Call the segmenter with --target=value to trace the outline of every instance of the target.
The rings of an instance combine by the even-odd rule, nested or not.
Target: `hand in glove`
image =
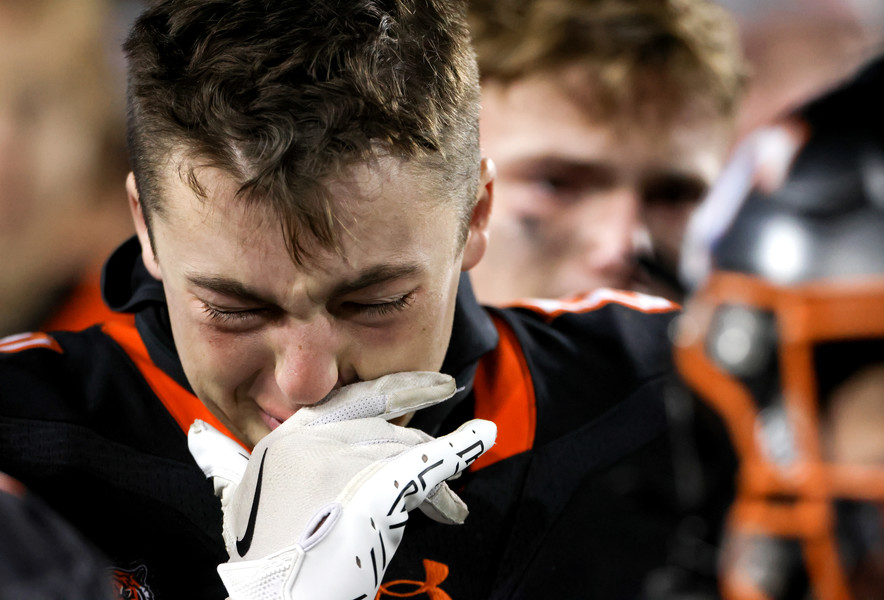
[[[456,391],[453,379],[438,373],[399,373],[343,387],[319,405],[302,409],[257,444],[239,486],[235,466],[214,469],[216,486],[224,508],[224,537],[231,560],[218,569],[232,600],[306,599],[333,600],[373,599],[388,564],[401,541],[409,510],[419,508],[431,518],[444,523],[462,523],[468,513],[465,505],[447,486],[444,481],[458,475],[493,444],[497,427],[489,421],[471,420],[452,433],[435,440],[421,431],[392,425],[386,420],[446,400]],[[191,447],[204,445],[196,442],[209,428],[203,423],[201,432],[191,432]],[[236,449],[231,446],[228,453],[234,466]],[[210,467],[194,453],[207,475]]]

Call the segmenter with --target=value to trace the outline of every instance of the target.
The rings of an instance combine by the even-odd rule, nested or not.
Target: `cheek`
[[[228,394],[252,376],[259,368],[263,354],[256,338],[247,335],[223,333],[202,321],[198,310],[180,303],[170,303],[170,318],[175,339],[176,349],[187,377],[198,396],[217,399],[220,394]]]
[[[503,173],[499,171],[494,183],[495,189],[495,200],[492,212],[492,224],[495,219],[502,222],[525,218],[544,219],[553,219],[559,211],[556,209],[562,205],[555,196],[552,190],[540,179],[517,173]]]
[[[566,244],[568,239],[574,236],[580,225],[579,221],[571,208],[540,190],[537,185],[526,182],[507,186],[497,186],[497,193],[500,200],[496,201],[491,220],[491,236],[498,249],[506,248],[506,252],[523,253],[527,252],[556,253],[560,247]]]
[[[587,218],[586,201],[568,205],[558,204],[542,210],[527,211],[519,217],[520,237],[531,250],[540,264],[547,264],[558,259],[585,252],[587,241],[596,236],[594,224],[598,220],[594,217]]]
[[[680,249],[681,242],[685,228],[692,212],[698,207],[697,203],[684,202],[672,205],[654,206],[645,207],[644,219],[648,232],[657,245],[668,250],[676,251]]]
[[[211,327],[198,325],[194,329],[194,343],[190,345],[188,354],[190,363],[199,370],[203,377],[207,376],[218,385],[226,386],[242,378],[242,373],[251,372],[257,356],[261,356],[254,344],[251,344],[240,336],[235,337],[228,334],[220,334]]]
[[[393,326],[360,332],[358,336],[359,342],[353,345],[351,355],[354,366],[361,379],[373,379],[389,373],[407,371],[437,371],[441,366],[447,349],[451,331],[457,279],[449,294],[439,294],[425,299],[418,314]]]

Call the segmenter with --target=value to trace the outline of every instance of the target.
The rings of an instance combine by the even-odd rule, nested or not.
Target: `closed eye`
[[[239,322],[244,322],[267,313],[268,309],[264,308],[242,309],[231,310],[218,308],[204,302],[202,304],[202,311],[208,316],[210,320],[224,324]]]
[[[415,297],[415,292],[411,291],[398,297],[386,301],[365,303],[348,301],[341,304],[341,309],[345,311],[368,316],[386,316],[393,313],[404,310],[411,305]]]
[[[339,310],[345,316],[384,317],[407,309],[413,302],[416,296],[416,292],[412,291],[386,300],[367,302],[346,301],[339,305]],[[235,309],[224,309],[201,300],[201,309],[211,322],[221,325],[248,325],[260,323],[262,319],[266,319],[277,313],[272,308],[262,307]]]

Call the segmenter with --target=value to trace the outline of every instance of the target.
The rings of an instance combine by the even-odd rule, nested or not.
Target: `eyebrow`
[[[423,272],[423,267],[414,263],[404,264],[383,264],[368,269],[354,279],[337,285],[333,290],[332,297],[339,297],[380,284],[414,276]]]
[[[185,277],[190,283],[198,287],[212,291],[222,295],[233,297],[252,303],[261,304],[272,304],[272,302],[235,279],[219,276],[193,274],[189,274]]]
[[[413,276],[423,272],[423,267],[417,264],[382,264],[370,268],[358,275],[355,279],[337,284],[333,289],[330,297],[334,298],[343,296],[377,285]],[[253,290],[237,280],[221,276],[194,274],[187,274],[186,279],[193,285],[227,296],[236,298],[246,302],[258,304],[276,304],[276,302]]]
[[[609,163],[602,160],[591,160],[552,155],[526,157],[511,164],[511,171],[525,177],[550,176],[551,175],[572,180],[587,181],[603,185],[611,185],[616,179],[616,169]]]

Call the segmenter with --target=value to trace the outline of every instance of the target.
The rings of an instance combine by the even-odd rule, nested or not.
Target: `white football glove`
[[[195,423],[189,436],[190,449],[207,476],[214,477],[216,492],[221,498],[224,515],[223,535],[231,561],[217,568],[232,600],[337,600],[374,599],[387,567],[402,538],[409,511],[418,507],[429,517],[444,523],[462,523],[468,512],[464,502],[445,485],[494,444],[496,426],[488,420],[471,420],[451,434],[435,439],[418,430],[393,425],[386,420],[441,402],[455,394],[454,379],[438,373],[415,372],[395,374],[343,387],[321,404],[301,409],[256,445],[241,481],[236,481],[244,463],[242,448],[212,438],[221,435],[205,423]]]

